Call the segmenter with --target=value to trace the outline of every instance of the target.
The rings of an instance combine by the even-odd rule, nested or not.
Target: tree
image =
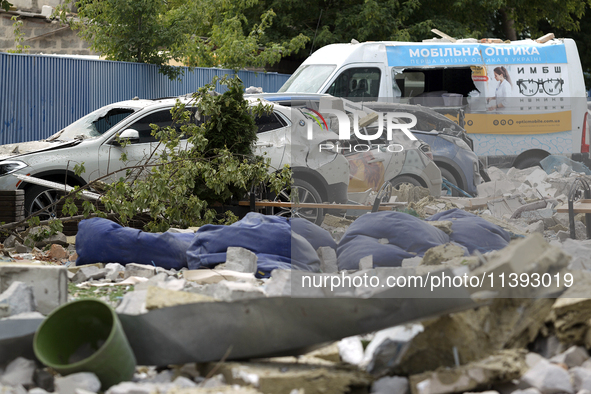
[[[438,0],[267,0],[259,3],[246,14],[250,19],[262,10],[272,8],[278,15],[266,38],[275,41],[286,40],[300,33],[310,38],[305,51],[300,52],[300,56],[306,56],[312,50],[327,44],[349,42],[353,39],[360,41],[380,41],[385,40],[408,41],[420,41],[434,36],[430,29],[436,28],[456,38],[468,38],[496,37],[506,39],[536,38],[550,31],[560,29],[568,32],[577,30],[588,0],[566,0],[558,4],[553,0],[456,0],[449,2]],[[547,30],[540,27],[546,26]]]
[[[203,67],[219,66],[237,70],[244,67],[259,67],[279,61],[281,57],[303,48],[307,39],[304,35],[296,35],[279,43],[265,40],[265,46],[261,44],[275,15],[272,10],[264,10],[254,19],[260,22],[248,24],[243,12],[257,3],[257,0],[242,1],[194,0],[183,1],[175,0],[165,2],[161,0],[79,0],[75,3],[78,9],[78,18],[68,17],[66,10],[69,4],[63,5],[60,9],[61,19],[80,31],[80,36],[91,44],[91,49],[105,55],[106,59],[156,64],[163,73],[173,78],[179,75],[180,69],[168,66],[170,59],[180,61],[192,67],[198,66]]]

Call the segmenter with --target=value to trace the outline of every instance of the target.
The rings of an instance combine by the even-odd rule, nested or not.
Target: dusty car
[[[484,181],[490,181],[484,167],[473,150],[473,141],[467,135],[464,129],[446,117],[429,108],[418,105],[376,102],[367,102],[363,104],[374,110],[382,112],[400,112],[414,114],[417,119],[417,125],[411,130],[416,137],[428,144],[431,148],[435,164],[440,168],[443,178],[472,196],[477,196],[477,186]],[[459,190],[444,185],[443,193],[456,196],[463,195]]]
[[[385,132],[381,137],[370,142],[359,137],[351,130],[347,141],[330,140],[325,142],[325,147],[333,146],[335,152],[343,153],[349,162],[350,170],[350,179],[348,191],[352,193],[365,191],[371,188],[376,191],[388,180],[395,188],[404,183],[408,183],[427,188],[432,196],[440,196],[442,183],[441,172],[433,161],[431,149],[428,144],[417,140],[411,140],[399,129],[393,129],[393,141],[388,141]],[[334,120],[320,109],[320,100],[324,98],[343,102],[343,109],[350,115],[358,111],[360,115],[377,112],[369,108],[357,103],[327,95],[269,94],[255,94],[248,97],[263,97],[267,100],[289,106],[300,108],[310,116],[322,116],[326,123],[326,127],[331,128],[338,133]],[[376,135],[379,125],[375,122],[359,129],[361,134]]]
[[[56,200],[58,192],[47,187],[23,182],[13,175],[20,174],[30,175],[42,179],[72,186],[81,186],[103,176],[106,182],[117,180],[122,174],[116,171],[135,164],[148,157],[156,147],[158,142],[152,134],[151,123],[163,127],[172,125],[171,110],[177,99],[170,98],[155,100],[130,100],[107,105],[83,117],[45,140],[0,146],[0,190],[25,189],[25,213],[32,213],[47,208]],[[292,164],[294,175],[294,187],[301,202],[347,202],[348,162],[343,156],[333,152],[304,153],[318,149],[309,148],[319,141],[306,141],[291,138],[301,126],[292,119],[305,119],[305,115],[295,109],[285,108],[275,104],[273,112],[264,118],[256,119],[259,127],[256,154],[265,154],[270,158],[272,167],[279,168],[285,164]],[[300,210],[298,214],[319,223],[323,217],[322,209]],[[86,171],[79,176],[74,173],[74,166],[83,162]],[[55,215],[55,207],[40,214],[41,218],[46,219]],[[318,139],[325,139],[331,136],[317,131]],[[123,147],[118,140],[129,140],[129,144]],[[290,154],[292,148],[303,154]],[[127,156],[126,163],[120,160],[123,154]],[[188,103],[189,99],[181,96],[180,100]]]

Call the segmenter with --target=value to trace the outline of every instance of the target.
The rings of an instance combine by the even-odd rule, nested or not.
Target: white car
[[[106,176],[105,182],[113,181],[125,175],[116,171],[137,163],[148,157],[156,147],[158,142],[152,134],[150,124],[155,124],[162,127],[172,125],[171,110],[177,99],[131,100],[107,105],[87,115],[45,140],[5,145],[0,146],[0,190],[25,189],[25,213],[36,212],[52,204],[57,199],[57,191],[46,187],[23,182],[13,175],[23,174],[71,186],[84,185],[95,179]],[[270,158],[272,167],[279,169],[285,164],[291,165],[294,175],[294,187],[300,202],[347,202],[347,190],[349,179],[348,161],[342,155],[313,148],[324,140],[334,138],[334,133],[318,130],[314,132],[315,138],[310,141],[304,137],[307,119],[301,111],[273,104],[273,112],[256,120],[259,127],[256,153]],[[296,210],[292,213],[320,224],[323,218],[323,209]],[[74,165],[84,163],[85,172],[78,177],[74,172]],[[55,215],[55,209],[42,213],[41,219],[46,219]],[[123,148],[117,141],[117,135],[121,139],[127,139],[131,142]],[[119,160],[124,153],[128,156],[126,162]],[[188,103],[190,99],[181,97],[181,101]]]

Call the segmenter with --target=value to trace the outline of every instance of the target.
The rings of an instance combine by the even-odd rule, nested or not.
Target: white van
[[[305,61],[279,91],[279,93],[324,93],[359,101],[392,101],[429,106],[449,117],[465,128],[474,142],[474,150],[488,165],[526,167],[534,165],[549,154],[558,154],[589,163],[589,133],[587,127],[586,93],[580,61],[575,42],[571,39],[553,39],[545,43],[527,40],[504,43],[483,43],[473,39],[455,41],[435,40],[420,43],[406,42],[372,42],[328,45],[318,50]]]

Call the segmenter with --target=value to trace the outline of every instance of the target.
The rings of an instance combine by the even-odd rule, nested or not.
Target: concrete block
[[[265,293],[262,288],[249,283],[245,283],[228,281],[222,281],[216,284],[209,284],[205,286],[201,293],[222,301],[234,301],[239,300],[265,297]]]
[[[123,277],[125,272],[125,267],[122,265],[118,263],[109,263],[105,265],[105,268],[107,272],[105,278],[111,281],[117,281],[124,278]]]
[[[226,254],[226,262],[222,264],[217,265],[215,269],[230,270],[241,272],[252,273],[256,273],[257,269],[257,258],[256,254],[249,250],[244,248],[238,247],[228,247]]]
[[[7,290],[0,294],[0,306],[3,306],[4,311],[0,313],[0,317],[16,315],[21,313],[34,312],[36,309],[35,299],[33,294],[32,287],[22,282],[15,281],[11,284]],[[5,313],[5,316],[1,315]]]
[[[539,233],[543,234],[544,232],[544,223],[543,219],[538,221],[531,224],[526,228],[526,232],[529,233]]]
[[[406,377],[393,376],[389,377],[384,377],[375,381],[372,385],[371,390],[371,394],[408,394],[410,391],[408,379]]]
[[[337,343],[338,348],[340,357],[343,362],[354,365],[359,365],[363,361],[364,353],[363,345],[359,336],[354,336],[352,337],[348,337],[343,339]]]
[[[56,244],[66,247],[68,246],[67,237],[63,233],[59,232],[54,235],[45,238],[39,241],[35,242],[35,247],[42,248],[47,245]],[[30,230],[28,236],[34,236],[39,234],[40,232],[48,230],[48,226],[38,226],[40,227],[35,227]]]
[[[369,270],[373,268],[373,257],[374,256],[370,255],[360,259],[359,264],[359,270]]]
[[[439,245],[429,249],[424,254],[421,265],[438,265],[445,261],[451,260],[456,257],[463,257],[466,252],[464,248],[456,244],[449,243],[447,244]]]
[[[19,357],[9,363],[3,375],[0,376],[0,383],[11,386],[15,386],[19,385],[26,386],[30,386],[34,384],[33,377],[36,366],[35,361],[26,359],[22,357]]]
[[[124,278],[127,278],[133,276],[141,277],[150,278],[156,274],[155,266],[151,266],[142,264],[130,263],[125,266],[125,271]]]
[[[81,266],[79,270],[75,273],[72,279],[72,283],[80,283],[85,282],[91,280],[95,280],[105,278],[108,272],[106,269],[101,269],[95,266]]]
[[[67,302],[68,287],[67,269],[63,266],[20,263],[0,263],[0,292],[4,291],[10,286],[12,282],[19,281],[32,286],[34,295],[37,305],[37,310],[43,314],[47,314],[57,307]]]
[[[317,251],[320,261],[320,268],[321,272],[328,273],[334,273],[338,272],[337,257],[336,252],[333,248],[329,247],[320,247]]]
[[[561,367],[546,361],[541,361],[530,369],[521,377],[521,381],[537,389],[544,394],[565,393],[573,394],[574,390],[570,380],[570,377],[567,371]]]
[[[91,372],[80,372],[61,377],[57,377],[55,380],[55,384],[56,392],[63,394],[76,394],[79,389],[94,393],[98,393],[101,387],[101,382],[95,374]]]
[[[564,352],[553,357],[549,360],[555,363],[561,363],[566,365],[570,368],[581,366],[583,363],[589,359],[589,355],[586,349],[582,347],[578,346],[572,346]]]

